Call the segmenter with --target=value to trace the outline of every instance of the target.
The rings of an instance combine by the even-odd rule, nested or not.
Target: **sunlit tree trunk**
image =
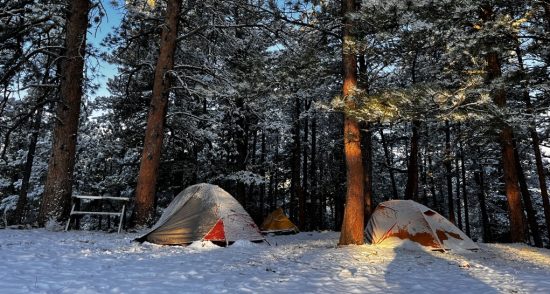
[[[502,162],[504,175],[505,189],[508,202],[511,238],[511,242],[525,242],[524,218],[518,181],[514,152],[514,140],[512,127],[504,122],[502,122],[500,133],[500,142],[502,150]],[[498,52],[492,51],[486,54],[485,58],[487,65],[487,82],[490,83],[501,76],[501,66]],[[502,89],[496,89],[493,93],[493,100],[497,107],[502,108],[506,108],[506,90]],[[481,7],[481,16],[484,22],[491,20],[493,16],[492,6],[485,5]]]
[[[152,96],[150,104],[144,143],[137,183],[134,213],[132,220],[133,225],[138,226],[142,226],[151,221],[154,213],[155,194],[164,133],[165,116],[166,116],[171,80],[169,71],[173,69],[178,27],[178,21],[180,14],[182,0],[168,0],[167,4],[165,20],[161,35],[160,48],[159,56],[155,70]]]
[[[359,124],[355,119],[344,113],[344,150],[346,166],[347,185],[346,200],[343,223],[342,224],[339,245],[360,244],[364,244],[364,172],[362,158],[360,132]],[[342,0],[342,14],[344,18],[343,39],[343,46],[342,51],[344,79],[343,90],[343,95],[348,109],[354,109],[356,106],[353,96],[355,95],[357,84],[357,68],[355,52],[355,35],[352,33],[353,23],[349,14],[355,12],[355,0]]]
[[[510,218],[511,242],[523,242],[525,234],[524,229],[524,219],[519,187],[517,171],[515,164],[515,159],[513,145],[514,138],[511,126],[506,125],[501,128],[500,140],[502,148],[502,160],[504,176],[506,195],[507,195]],[[502,105],[505,98],[505,93],[497,93],[497,105]]]
[[[84,61],[89,10],[91,5],[89,0],[72,0],[69,4],[65,45],[65,58],[62,65],[60,100],[57,104],[56,115],[57,120],[54,129],[52,151],[48,166],[48,171],[38,219],[39,225],[44,226],[48,220],[61,221],[68,217],[71,199],[78,127],[81,100],[83,91]]]

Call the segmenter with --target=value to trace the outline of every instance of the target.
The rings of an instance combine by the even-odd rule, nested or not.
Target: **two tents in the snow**
[[[205,240],[228,244],[238,240],[263,241],[264,238],[252,219],[240,204],[229,193],[217,186],[208,184],[198,184],[189,187],[180,193],[165,210],[158,222],[145,234],[136,240],[169,245],[188,244],[194,241]],[[434,211],[418,203],[408,200],[394,200],[381,203],[374,212],[366,228],[367,241],[373,244],[380,244],[389,245],[407,240],[413,241],[435,250],[456,249],[478,249],[477,245],[462,232],[446,219]],[[266,218],[261,227],[263,232],[294,233],[299,231],[279,207]]]
[[[238,240],[261,241],[265,239],[252,219],[240,204],[229,193],[217,186],[208,184],[197,184],[187,188],[179,194],[175,198],[165,210],[158,222],[145,234],[136,240],[166,245],[190,244],[194,241],[205,240],[228,244]]]
[[[228,192],[217,186],[209,184],[197,184],[187,188],[179,194],[175,198],[165,210],[158,222],[145,234],[136,240],[166,245],[188,244],[194,241],[202,240],[228,244],[238,240],[263,241],[264,238],[253,220],[241,205]],[[282,209],[278,209],[267,217],[262,226],[262,230],[269,232],[297,232],[297,227],[287,218]]]

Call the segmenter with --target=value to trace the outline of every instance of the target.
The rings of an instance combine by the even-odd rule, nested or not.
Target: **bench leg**
[[[73,204],[70,214],[70,215],[65,228],[65,231],[68,231],[72,217],[73,213],[75,209],[75,205],[77,204]]]
[[[125,203],[122,207],[122,209],[121,214],[119,218],[119,222],[118,233],[120,233],[122,228],[123,221],[125,217]]]

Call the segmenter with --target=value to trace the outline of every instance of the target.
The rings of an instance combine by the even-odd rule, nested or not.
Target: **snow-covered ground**
[[[218,247],[210,243],[197,242],[187,247],[173,246],[160,246],[148,243],[140,244],[131,241],[137,234],[112,234],[86,231],[54,232],[43,230],[9,230],[0,230],[0,293],[237,293],[489,293],[550,293],[550,250],[533,248],[523,245],[481,244],[481,251],[445,253],[416,250],[407,245],[397,248],[386,248],[368,245],[337,247],[338,233],[327,232],[267,237],[272,246],[240,241],[227,248]]]

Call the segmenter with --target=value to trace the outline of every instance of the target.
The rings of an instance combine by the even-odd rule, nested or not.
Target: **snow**
[[[139,233],[112,234],[86,231],[54,232],[41,229],[25,230],[0,230],[0,288],[2,293],[270,293],[367,293],[371,292],[406,293],[550,293],[550,250],[533,248],[522,244],[481,244],[478,252],[443,253],[415,249],[414,245],[395,248],[369,245],[337,247],[338,233],[332,232],[301,233],[296,235],[268,236],[269,245],[238,241],[226,248],[218,247],[210,242],[195,242],[186,247],[131,242]]]

